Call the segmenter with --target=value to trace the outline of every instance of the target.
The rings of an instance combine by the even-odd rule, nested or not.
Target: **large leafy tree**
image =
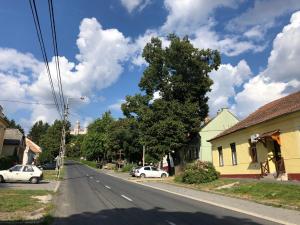
[[[48,127],[49,129],[49,124],[44,122],[40,120],[41,121],[38,121],[32,126],[28,135],[29,138],[34,142],[39,145],[40,145],[40,143],[42,136],[46,134]]]
[[[109,129],[108,140],[109,140],[108,144],[111,155],[118,155],[119,150],[121,150],[125,157],[129,162],[137,162],[141,161],[142,155],[142,147],[139,140],[139,132],[138,125],[137,121],[133,118],[124,118],[115,121],[112,123]]]
[[[207,95],[213,82],[209,77],[209,73],[213,70],[217,70],[220,64],[220,56],[219,52],[208,49],[199,50],[192,45],[187,37],[182,39],[174,35],[169,36],[170,45],[163,49],[161,40],[157,38],[152,38],[151,42],[146,45],[143,51],[143,56],[148,64],[140,81],[139,86],[143,94],[138,94],[134,96],[126,96],[126,102],[122,106],[123,114],[129,118],[135,118],[139,123],[139,128],[141,132],[141,142],[147,146],[147,152],[158,159],[170,151],[175,152],[179,161],[182,152],[188,144],[198,133],[201,123],[208,114]],[[159,93],[160,98],[155,100],[153,99],[154,93]]]
[[[46,133],[42,136],[40,141],[40,145],[42,149],[42,153],[39,158],[40,162],[52,161],[56,158],[55,157],[59,155],[60,147],[61,143],[61,139],[63,124],[63,122],[59,120],[55,120],[53,124],[47,129]],[[70,128],[70,124],[68,121],[66,124],[66,144],[68,144],[70,139],[70,131],[69,133]]]
[[[97,119],[92,123],[88,126],[88,132],[85,136],[82,145],[82,153],[86,156],[88,160],[100,160],[104,158],[106,158],[106,156],[108,152],[108,133],[109,127],[113,121],[113,119],[110,112],[105,112],[102,116],[101,118]]]

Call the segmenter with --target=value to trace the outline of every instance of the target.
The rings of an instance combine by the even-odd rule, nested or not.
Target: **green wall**
[[[228,109],[224,108],[220,110],[220,111],[215,118],[214,118],[209,122],[201,129],[199,133],[200,137],[200,144],[199,159],[203,161],[212,161],[212,148],[211,143],[207,141],[216,136],[223,131],[234,125],[239,121],[236,116],[233,115]]]

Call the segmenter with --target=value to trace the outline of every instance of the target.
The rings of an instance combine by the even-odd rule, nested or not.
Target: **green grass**
[[[262,203],[276,206],[281,207],[285,207],[300,210],[300,185],[288,184],[273,183],[261,182],[240,182],[240,184],[235,186],[231,188],[218,190],[220,192],[231,196],[243,198],[256,201]]]
[[[198,184],[185,184],[181,182],[180,177],[175,177],[172,181],[172,179],[163,180],[162,182],[170,183],[175,185],[198,190],[212,192],[229,196],[234,197],[245,199],[257,202],[263,204],[270,205],[278,207],[282,207],[291,209],[300,210],[300,185],[291,184],[285,183],[280,183],[248,180],[238,179],[221,178],[212,182],[208,183]],[[237,182],[239,183],[230,188],[226,188],[217,190],[216,188],[227,184],[235,183]]]
[[[57,171],[55,170],[43,170],[44,179],[47,180],[56,180],[57,178]]]
[[[10,212],[21,211],[30,212],[38,209],[44,206],[45,204],[39,202],[39,200],[37,199],[32,198],[32,196],[37,196],[46,195],[51,193],[50,191],[40,190],[22,190],[4,189],[0,189],[0,194],[1,198],[0,203],[0,212]]]
[[[181,186],[196,189],[204,191],[209,191],[218,187],[235,182],[237,181],[233,179],[226,179],[221,178],[214,181],[208,183],[194,184],[186,184],[181,182],[180,177],[175,177],[174,180],[166,180],[166,182],[168,182]]]
[[[44,181],[45,180],[51,180],[49,181],[57,180],[57,170],[43,170]],[[65,169],[63,168],[61,168],[60,171],[60,179],[58,180],[62,180],[64,177],[65,173]]]

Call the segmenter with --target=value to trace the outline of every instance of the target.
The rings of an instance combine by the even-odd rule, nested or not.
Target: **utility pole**
[[[143,145],[143,150],[142,163],[144,164],[142,164],[144,168],[145,162],[145,145]]]
[[[66,124],[68,120],[68,116],[69,112],[68,113],[69,107],[69,99],[73,99],[69,97],[68,97],[65,105],[64,106],[63,123],[62,132],[61,143],[59,155],[58,160],[59,158],[59,162],[57,162],[58,174],[58,179],[60,175],[60,168],[63,168],[64,164],[64,160],[66,148]],[[80,97],[80,100],[84,101],[85,97]]]

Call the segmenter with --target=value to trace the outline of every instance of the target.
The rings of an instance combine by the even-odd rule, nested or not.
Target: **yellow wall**
[[[272,154],[272,148],[274,147],[268,144],[265,148],[262,143],[257,143],[258,163],[251,163],[251,158],[249,152],[249,145],[248,140],[252,134],[260,134],[278,129],[280,130],[281,150],[281,154],[284,159],[285,167],[287,173],[300,173],[300,111],[290,114],[244,129],[235,132],[211,141],[213,152],[213,163],[217,170],[221,172],[222,175],[237,174],[261,174],[260,163],[267,160],[267,154]],[[238,164],[234,166],[232,165],[230,143],[236,143],[237,160]],[[217,148],[221,145],[223,149],[224,167],[219,167],[219,156]],[[275,165],[270,161],[270,173],[275,172]]]

